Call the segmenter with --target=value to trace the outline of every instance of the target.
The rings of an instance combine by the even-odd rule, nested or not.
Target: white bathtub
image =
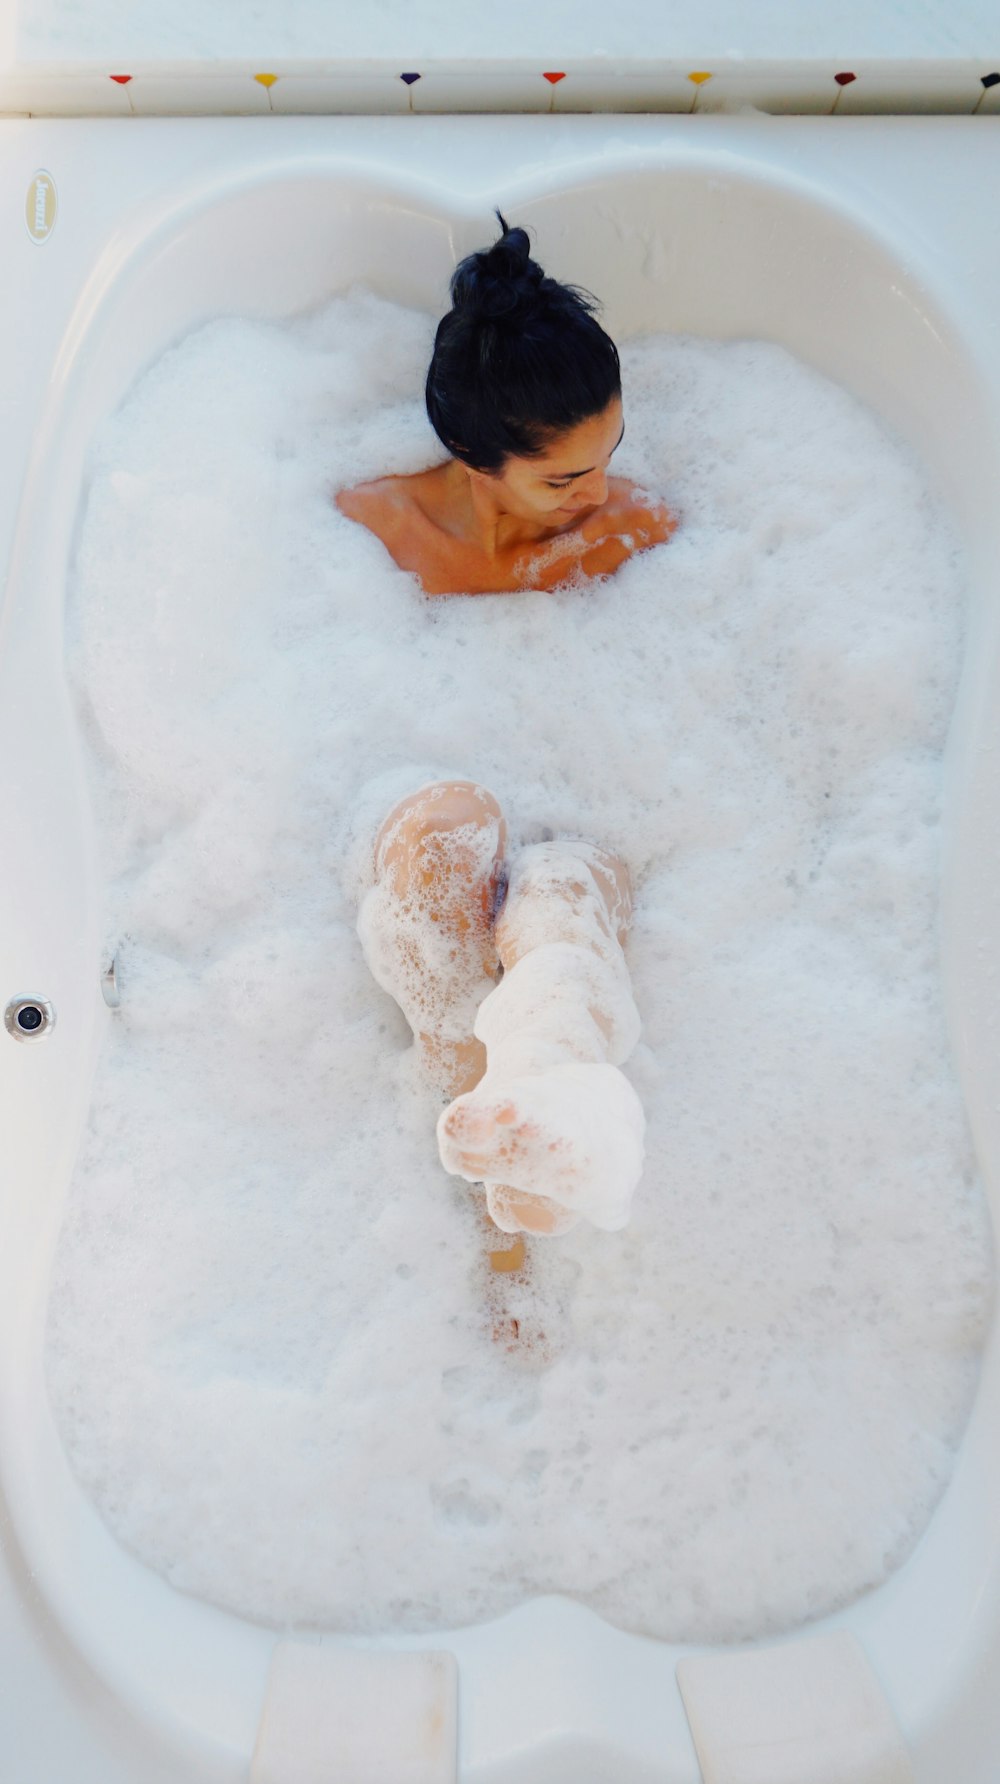
[[[754,116],[0,121],[4,277],[0,283],[0,561],[7,575],[0,625],[0,1007],[19,992],[51,998],[58,1023],[41,1045],[17,1046],[0,1029],[0,1477],[2,1484],[0,1771],[15,1784],[232,1784],[248,1778],[275,1635],[179,1594],[116,1546],[70,1477],[48,1408],[43,1379],[43,1326],[49,1269],[107,1010],[99,987],[97,880],[83,768],[61,666],[63,594],[89,435],[135,377],[172,340],[219,312],[279,317],[316,304],[355,278],[437,312],[454,258],[483,242],[495,203],[537,228],[546,266],[601,293],[612,334],[661,329],[776,339],[859,394],[912,441],[952,501],[967,543],[975,588],[966,664],[950,745],[942,954],[953,1042],[986,1186],[1000,1196],[1000,1112],[995,1065],[1000,958],[1000,459],[995,419],[999,410],[1000,120],[798,119]],[[682,1650],[618,1632],[571,1602],[548,1598],[481,1628],[386,1643],[396,1650],[450,1649],[460,1676],[457,1776],[464,1784],[696,1784],[701,1775],[674,1672]],[[803,1634],[850,1629],[868,1657],[909,1748],[915,1784],[996,1784],[1000,1765],[1000,1353],[994,1324],[971,1420],[952,1482],[916,1552],[887,1584]],[[48,241],[30,239],[23,204],[38,168],[53,178],[60,208]]]

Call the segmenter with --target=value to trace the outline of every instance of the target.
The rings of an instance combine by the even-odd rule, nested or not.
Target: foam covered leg
[[[366,961],[375,979],[399,1004],[419,1043],[425,1063],[452,1093],[477,1081],[485,1065],[485,1051],[472,1035],[479,1005],[493,986],[500,965],[493,937],[494,911],[502,881],[506,825],[495,796],[473,782],[441,781],[408,796],[386,817],[375,843],[375,882],[360,905],[357,927]]]
[[[438,1123],[439,1150],[446,1170],[486,1184],[488,1212],[502,1230],[553,1234],[568,1230],[581,1216],[609,1231],[625,1225],[643,1165],[644,1115],[637,1095],[617,1067],[628,1058],[641,1030],[620,942],[631,911],[631,886],[625,865],[590,843],[546,843],[525,849],[512,864],[507,902],[496,924],[497,944],[506,969],[500,984],[483,1000],[474,1030],[486,1048],[487,1070],[480,1083],[445,1109]]]

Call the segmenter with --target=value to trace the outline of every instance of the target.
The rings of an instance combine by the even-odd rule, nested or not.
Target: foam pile
[[[50,1397],[73,1469],[116,1536],[181,1588],[265,1621],[365,1630],[442,1628],[500,1613],[536,1591],[565,1591],[623,1626],[671,1639],[747,1640],[823,1615],[885,1577],[912,1549],[947,1483],[972,1401],[993,1283],[989,1225],[944,1031],[937,948],[942,752],[960,665],[965,570],[953,533],[915,462],[858,402],[774,345],[663,338],[624,343],[626,436],[613,468],[662,493],[682,517],[674,540],[583,591],[430,601],[331,500],[343,484],[436,461],[420,397],[435,321],[357,291],[283,325],[221,319],[183,339],[148,370],[92,443],[67,619],[70,674],[89,760],[106,877],[107,947],[118,951],[123,1002],[108,1028],[51,1281],[47,1357]],[[620,1068],[647,1111],[646,1164],[628,1227],[536,1244],[531,1281],[508,1283],[512,1311],[545,1332],[545,1367],[529,1368],[493,1341],[483,1302],[489,1275],[475,1191],[440,1168],[430,1099],[400,1010],[372,980],[354,926],[372,879],[372,837],[394,802],[429,779],[466,776],[494,790],[511,825],[510,854],[549,839],[594,839],[629,863],[636,900],[626,951],[643,1036]]]

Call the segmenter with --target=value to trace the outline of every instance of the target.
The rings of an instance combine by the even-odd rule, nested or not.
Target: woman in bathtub
[[[631,881],[626,863],[592,843],[565,840],[525,847],[507,867],[505,821],[495,797],[475,782],[452,780],[418,789],[388,814],[374,842],[374,884],[360,907],[359,930],[369,967],[407,1015],[426,1069],[451,1101],[438,1120],[438,1142],[445,1169],[484,1186],[491,1220],[506,1233],[560,1234],[584,1218],[609,1231],[624,1226],[642,1166],[644,1119],[637,1096],[619,1069],[636,1043],[640,1029],[622,949],[631,913]],[[377,534],[399,566],[416,573],[427,595],[511,593],[612,574],[633,554],[667,541],[676,524],[663,505],[607,471],[623,432],[619,358],[587,295],[548,278],[529,256],[528,237],[499,218],[504,233],[492,248],[464,259],[452,278],[453,307],[439,325],[426,384],[428,417],[450,456],[444,463],[414,475],[387,477],[337,495],[339,509]],[[523,1240],[492,1256],[496,1269],[523,1260]]]
[[[428,595],[498,593],[549,589],[570,579],[612,574],[634,553],[664,542],[677,525],[664,506],[607,470],[624,433],[619,358],[614,343],[596,321],[589,296],[547,277],[530,256],[526,231],[508,228],[500,216],[503,234],[493,248],[462,260],[451,280],[452,307],[439,324],[426,383],[427,412],[433,428],[450,456],[444,463],[410,476],[389,476],[338,494],[339,509],[377,534],[400,567],[415,572]]]

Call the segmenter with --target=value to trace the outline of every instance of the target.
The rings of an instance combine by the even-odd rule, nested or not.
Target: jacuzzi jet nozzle
[[[17,1040],[30,1041],[41,1039],[51,1031],[55,1024],[55,1009],[47,999],[21,996],[10,1000],[5,1009],[4,1020],[8,1033]]]

